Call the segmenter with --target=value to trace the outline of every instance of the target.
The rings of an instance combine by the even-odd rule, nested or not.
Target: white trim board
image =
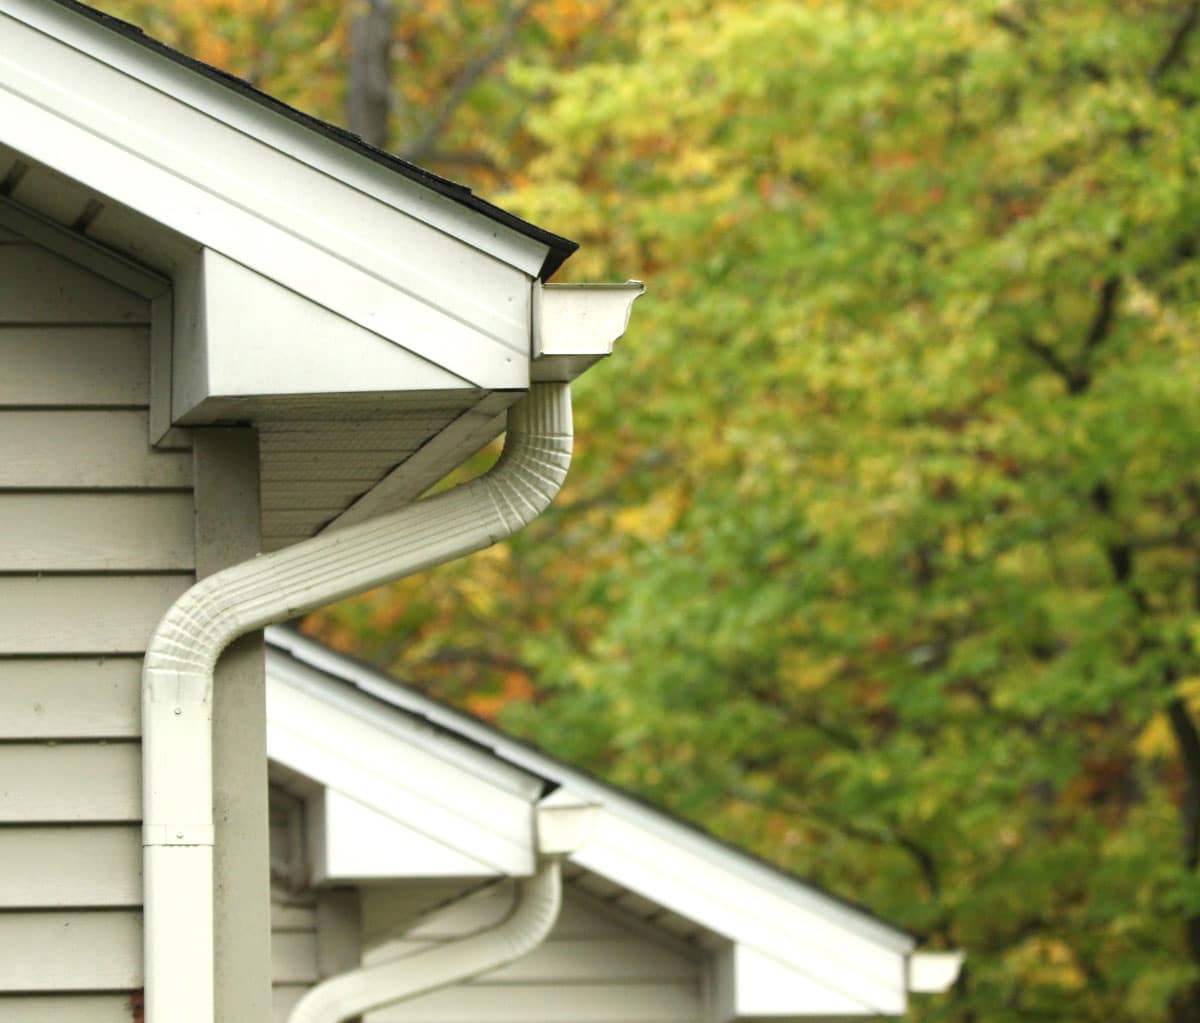
[[[289,685],[269,668],[267,688],[268,718],[267,748],[270,761],[356,801],[361,806],[432,842],[448,846],[481,866],[473,873],[530,876],[534,869],[532,801],[428,751],[388,729],[378,728],[338,704],[315,697],[311,689]],[[404,876],[404,855],[396,856],[396,874]]]

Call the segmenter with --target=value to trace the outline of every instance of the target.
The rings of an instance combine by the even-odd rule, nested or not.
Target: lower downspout
[[[558,858],[545,860],[532,878],[519,882],[516,900],[508,916],[494,927],[402,958],[374,964],[330,978],[307,992],[292,1010],[287,1023],[342,1023],[365,1013],[467,980],[521,959],[544,941],[557,919],[561,902],[561,876]]]
[[[239,636],[484,548],[510,536],[538,516],[558,494],[569,465],[572,439],[569,385],[560,383],[534,384],[528,395],[510,410],[505,448],[497,464],[483,477],[388,514],[225,569],[196,584],[178,599],[160,622],[147,648],[142,679],[143,713],[144,925],[146,1016],[150,1023],[214,1023],[213,927],[212,708],[213,671],[220,653]]]

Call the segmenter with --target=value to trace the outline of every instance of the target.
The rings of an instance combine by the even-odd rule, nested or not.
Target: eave
[[[150,442],[161,447],[187,447],[187,427],[256,426],[261,438],[264,549],[275,549],[396,507],[418,496],[503,430],[504,412],[537,379],[569,379],[603,354],[613,338],[583,338],[579,350],[535,351],[534,304],[542,305],[543,277],[574,245],[489,206],[464,189],[380,153],[71,0],[0,0],[0,194],[9,218],[59,252],[121,282],[140,272],[153,282],[131,286],[154,301]]]
[[[529,747],[288,630],[270,630],[268,636],[268,734],[273,770],[284,769],[288,776],[320,783],[308,796],[319,804],[349,800],[367,804],[376,831],[390,812],[353,783],[330,795],[331,775],[316,779],[310,765],[320,759],[279,738],[296,730],[299,702],[310,701],[304,716],[334,731],[347,719],[356,729],[409,729],[424,756],[444,759],[487,783],[523,785],[532,793],[550,790],[556,807],[592,806],[589,839],[568,857],[567,876],[576,889],[625,910],[644,924],[703,949],[715,971],[711,1023],[753,1019],[858,1018],[903,1014],[908,991],[943,991],[954,980],[961,955],[916,951],[914,939],[863,911],[768,866]],[[427,854],[397,831],[395,844],[377,846],[372,879],[445,878],[439,863],[453,863],[458,871],[482,844],[458,845],[430,817],[411,814],[393,823],[419,832],[422,840],[452,847],[441,854]],[[431,780],[422,790],[426,799],[464,809],[481,804]],[[358,844],[351,824],[342,835],[327,829],[312,837],[323,849],[351,849]],[[527,806],[515,808],[532,854],[534,814],[548,799],[527,797]],[[325,874],[325,883],[354,883],[354,877]],[[489,876],[522,876],[522,872],[496,871]],[[489,877],[483,866],[469,876]],[[402,764],[396,774],[411,777]]]

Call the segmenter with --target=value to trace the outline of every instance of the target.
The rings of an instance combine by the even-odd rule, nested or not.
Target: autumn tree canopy
[[[621,351],[577,384],[578,456],[566,492],[550,513],[510,544],[313,615],[306,628],[791,868],[861,901],[936,945],[967,948],[970,966],[955,992],[917,1005],[914,1018],[979,1023],[1040,1019],[1143,1023],[1200,1019],[1200,460],[1200,3],[1177,0],[808,0],[395,1],[387,14],[388,147],[477,186],[518,213],[585,243],[564,270],[576,279],[646,278],[650,285]],[[107,7],[317,113],[345,121],[351,25],[365,10],[316,0],[182,0],[154,5],[112,0]]]

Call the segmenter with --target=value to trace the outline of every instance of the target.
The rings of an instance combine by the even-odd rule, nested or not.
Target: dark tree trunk
[[[371,144],[382,149],[388,149],[391,102],[391,54],[394,12],[391,0],[364,0],[362,13],[355,19],[350,29],[351,61],[350,66],[349,129]]]

